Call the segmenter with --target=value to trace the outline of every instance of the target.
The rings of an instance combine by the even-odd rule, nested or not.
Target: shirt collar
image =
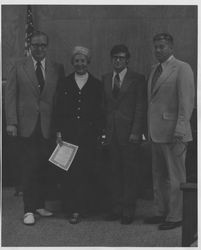
[[[119,73],[120,81],[122,82],[127,72],[127,67],[125,68]],[[115,70],[113,73],[113,79],[117,73]]]
[[[172,54],[167,60],[162,63],[161,64],[163,71],[165,68],[172,59],[174,56]]]
[[[83,80],[88,79],[88,73],[87,71],[84,75],[80,75],[75,72],[75,79],[79,79]]]
[[[41,59],[41,65],[44,70],[45,68],[45,57],[42,61]],[[34,62],[34,67],[36,67],[37,62],[32,55],[33,64]]]

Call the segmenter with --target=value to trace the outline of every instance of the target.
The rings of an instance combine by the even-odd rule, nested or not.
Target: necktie
[[[113,97],[116,99],[118,96],[120,89],[120,78],[118,73],[117,73],[114,78],[113,93]]]
[[[152,93],[155,85],[155,84],[157,81],[162,72],[162,68],[161,64],[159,64],[156,69],[153,76],[151,86],[151,91]]]
[[[37,61],[36,66],[36,75],[37,77],[40,90],[40,92],[42,92],[44,85],[45,84],[42,71],[41,66],[41,62],[39,61]]]

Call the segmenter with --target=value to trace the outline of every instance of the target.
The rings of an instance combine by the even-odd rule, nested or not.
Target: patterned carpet
[[[103,215],[97,215],[84,219],[80,224],[74,225],[69,224],[68,222],[58,210],[53,218],[43,218],[37,217],[37,223],[33,226],[26,226],[22,223],[23,209],[22,197],[15,197],[13,188],[3,188],[2,195],[2,234],[1,238],[2,242],[2,246],[6,247],[33,246],[39,247],[46,246],[52,247],[61,246],[65,247],[76,246],[95,246],[99,247],[103,246],[108,247],[175,247],[181,247],[181,227],[172,230],[164,231],[159,231],[156,225],[147,225],[143,224],[143,218],[152,215],[154,211],[153,202],[149,200],[144,200],[140,199],[138,202],[135,221],[130,225],[121,225],[118,221],[112,222],[103,221]]]

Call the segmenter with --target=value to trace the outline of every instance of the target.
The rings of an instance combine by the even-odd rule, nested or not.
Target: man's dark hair
[[[33,37],[44,36],[45,36],[47,40],[47,45],[49,43],[49,39],[47,34],[41,31],[35,30],[34,30],[32,34],[31,39],[31,41]]]
[[[153,38],[153,42],[157,41],[164,40],[166,41],[172,45],[173,45],[174,41],[173,40],[172,34],[171,36],[169,33],[160,33],[156,34]]]
[[[126,58],[128,59],[130,58],[130,54],[128,50],[127,46],[124,45],[124,44],[121,44],[113,46],[113,49],[112,47],[110,54],[112,58],[115,54],[121,53],[125,53],[126,54]]]

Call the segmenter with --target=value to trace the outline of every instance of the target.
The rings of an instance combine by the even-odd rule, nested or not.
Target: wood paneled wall
[[[111,69],[109,54],[112,46],[116,44],[123,43],[127,45],[131,53],[130,68],[147,76],[151,66],[154,62],[154,58],[152,46],[152,39],[153,35],[159,32],[168,32],[173,35],[175,42],[175,56],[179,59],[189,62],[193,69],[196,76],[197,73],[197,6],[159,6],[153,5],[147,6],[131,5],[113,6],[97,5],[32,5],[34,27],[47,33],[50,39],[49,52],[55,60],[62,62],[65,66],[66,75],[73,71],[70,62],[72,48],[76,45],[82,45],[91,49],[92,53],[92,61],[90,67],[90,71],[95,75],[100,78],[102,74]],[[2,68],[3,78],[6,79],[7,75],[7,68],[10,59],[23,56],[24,48],[24,39],[26,16],[26,5],[2,5]]]

